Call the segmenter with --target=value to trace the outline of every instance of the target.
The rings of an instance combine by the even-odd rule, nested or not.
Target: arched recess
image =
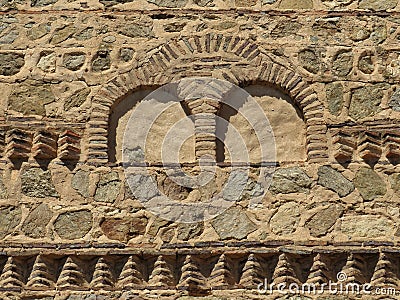
[[[140,66],[117,76],[104,85],[93,98],[91,115],[87,130],[89,138],[87,152],[87,161],[95,165],[108,163],[108,138],[109,120],[112,109],[127,95],[140,89],[159,86],[184,78],[197,76],[212,77],[229,81],[240,86],[250,83],[264,82],[277,87],[288,95],[303,114],[306,126],[307,158],[309,162],[325,161],[328,157],[327,152],[326,127],[323,117],[323,106],[316,94],[306,81],[289,66],[277,61],[251,40],[237,36],[224,36],[220,34],[208,34],[204,36],[194,36],[175,39],[156,49],[149,54]]]

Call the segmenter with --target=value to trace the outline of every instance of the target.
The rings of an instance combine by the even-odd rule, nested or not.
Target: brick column
[[[198,161],[201,157],[203,161],[205,160],[216,161],[216,116],[220,107],[220,102],[215,100],[204,98],[199,99],[186,101],[191,113],[194,117],[195,131],[195,152],[196,158]]]

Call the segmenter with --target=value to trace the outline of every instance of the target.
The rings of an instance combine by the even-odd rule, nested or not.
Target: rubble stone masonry
[[[355,295],[302,295],[260,294],[256,287],[264,281],[289,284],[338,282],[337,273],[344,272],[348,282],[400,289],[400,4],[394,0],[9,0],[0,0],[0,299],[7,299],[226,299],[354,299]],[[210,220],[191,224],[169,222],[147,211],[128,186],[122,164],[122,139],[129,115],[146,95],[163,85],[188,77],[210,77],[228,81],[245,89],[265,111],[275,135],[277,167],[267,192],[253,180],[259,172],[259,149],[248,123],[236,114],[225,118],[240,131],[250,152],[251,171],[239,200],[224,213]],[[168,128],[185,115],[185,108],[178,105],[157,118],[145,155],[149,172],[161,191],[174,200],[202,199],[219,192],[229,172],[229,153],[223,151],[217,171],[219,178],[198,190],[182,187],[169,178],[162,166],[159,149]],[[178,157],[188,172],[198,172],[197,159],[204,153],[220,155],[212,139],[188,139]],[[150,199],[157,193],[146,189],[148,177],[138,173],[135,187]],[[243,184],[239,174],[226,193],[235,195]],[[399,299],[394,296],[362,295],[363,299]],[[251,197],[265,194],[259,205],[251,206]],[[213,107],[213,113],[219,110],[224,118],[223,108]],[[195,123],[207,122],[198,117]]]

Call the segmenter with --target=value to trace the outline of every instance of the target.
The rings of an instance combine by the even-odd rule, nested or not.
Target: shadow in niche
[[[69,161],[60,160],[62,161],[64,166],[66,167],[71,171],[73,171],[76,167],[78,163],[78,160],[67,160]]]
[[[347,160],[337,159],[336,160],[343,168],[347,169],[351,162],[351,160]]]
[[[263,82],[252,82],[240,84],[240,87],[253,97],[262,97],[266,96],[274,98],[279,99],[288,103],[293,107],[298,118],[304,121],[304,117],[302,112],[296,104],[288,94],[279,87],[269,83]],[[230,119],[237,114],[239,111],[229,105],[229,96],[227,96],[228,104],[224,103],[221,107],[219,114],[219,116],[227,121],[227,123],[217,122],[217,136],[226,138],[226,136],[228,129],[228,123],[230,123]],[[218,139],[216,143],[216,154],[218,163],[223,163],[225,160],[225,146],[224,141]],[[240,109],[246,102],[245,95],[242,102],[240,105],[236,104],[234,106]]]
[[[137,103],[141,101],[145,98],[151,93],[159,87],[144,87],[139,90],[133,92],[129,95],[123,98],[119,102],[115,104],[112,110],[109,120],[108,145],[108,150],[109,162],[113,163],[117,162],[116,154],[117,138],[117,129],[119,124],[119,120],[129,112]]]
[[[228,100],[222,104],[218,114],[219,117],[227,121],[227,123],[217,119],[216,130],[216,135],[222,139],[216,141],[216,155],[217,163],[224,163],[226,158],[225,155],[225,146],[228,130],[228,124],[231,123],[232,119],[238,112],[248,102],[247,98],[249,94],[254,97],[262,97],[267,96],[276,100],[275,102],[285,102],[290,105],[290,111],[293,107],[293,115],[304,124],[304,118],[302,113],[288,94],[279,87],[266,82],[250,82],[241,84],[242,89],[233,89],[230,94],[224,95],[224,99]],[[114,104],[109,120],[108,145],[108,154],[110,163],[117,163],[119,159],[118,157],[117,148],[121,138],[119,131],[127,120],[129,112],[141,101],[158,88],[158,86],[147,86],[141,88],[122,98]],[[283,111],[282,116],[278,115],[279,121],[284,125],[293,119],[286,119]],[[181,107],[187,116],[191,115],[190,110],[185,103],[181,102]],[[292,148],[286,146],[287,140],[285,135],[285,140],[281,140],[281,148],[290,149],[285,151],[292,151]],[[294,123],[286,129],[280,130],[281,132],[285,130],[294,131],[293,127],[298,126]],[[277,113],[281,113],[280,106],[275,111],[275,118]],[[263,105],[264,111],[269,109],[268,105]],[[297,145],[302,145],[305,141],[297,143],[297,138],[296,141]],[[162,101],[165,99],[159,99]],[[173,86],[171,89],[174,90]]]
[[[248,94],[241,89],[231,89],[229,93],[224,96],[224,101],[221,105],[220,109],[217,116],[221,118],[228,122],[223,122],[219,119],[216,120],[216,136],[221,138],[216,138],[216,163],[225,163],[225,144],[223,139],[222,141],[222,137],[226,138],[230,118],[238,113],[238,110],[243,107],[248,100]]]
[[[369,168],[374,169],[375,165],[378,163],[379,159],[380,158],[371,158],[367,160],[363,160],[371,167]]]
[[[304,116],[301,110],[298,106],[293,100],[283,89],[278,86],[265,82],[256,82],[252,83],[245,84],[241,87],[247,91],[250,95],[254,97],[258,97],[267,96],[275,98],[279,98],[283,100],[292,105],[295,110],[298,117],[304,121]]]
[[[186,116],[190,116],[191,114],[191,112],[187,104],[188,103],[183,102],[185,101],[180,101],[180,104]]]
[[[22,165],[24,162],[28,162],[28,158],[24,158],[22,159],[10,159],[11,163],[13,167],[13,169],[18,170],[20,170]]]
[[[395,166],[399,164],[400,164],[400,157],[394,156],[393,157],[391,156],[388,157],[387,155],[387,158],[390,163]]]
[[[41,169],[46,170],[47,170],[49,165],[51,161],[50,159],[44,159],[46,160],[42,159],[36,159],[36,161],[39,165]]]
[[[228,122],[228,123],[224,123],[217,119],[216,125],[216,133],[217,137],[226,137],[226,136],[228,129],[228,124],[231,117],[237,114],[238,112],[237,110],[225,103],[224,102],[221,106],[218,116],[222,118]],[[216,157],[217,163],[221,163],[225,162],[225,144],[223,140],[217,138],[216,143]]]

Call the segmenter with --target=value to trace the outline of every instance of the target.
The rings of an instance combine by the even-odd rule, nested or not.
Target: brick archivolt
[[[285,63],[267,53],[251,39],[237,36],[209,35],[197,36],[184,37],[170,41],[161,47],[153,50],[139,66],[125,73],[119,75],[105,84],[92,100],[91,118],[88,124],[89,145],[87,151],[87,159],[90,164],[102,164],[108,162],[108,133],[109,117],[112,110],[126,95],[143,87],[154,86],[161,86],[180,79],[190,77],[211,77],[226,80],[237,85],[244,85],[250,83],[266,83],[274,85],[286,92],[301,110],[303,114],[307,129],[307,147],[308,161],[312,162],[325,161],[327,157],[326,127],[323,116],[323,106],[314,91],[304,79]]]

